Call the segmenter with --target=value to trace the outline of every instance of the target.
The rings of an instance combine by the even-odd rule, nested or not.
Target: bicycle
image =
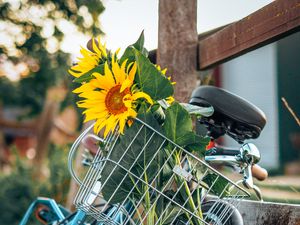
[[[267,171],[255,165],[261,157],[255,145],[250,143],[244,144],[244,140],[258,137],[266,122],[264,114],[254,106],[245,100],[222,89],[214,87],[202,86],[193,92],[190,104],[200,108],[214,107],[214,113],[210,116],[200,118],[199,122],[207,128],[207,134],[212,141],[226,134],[232,137],[243,146],[239,149],[225,149],[216,145],[211,147],[207,150],[203,161],[167,138],[141,119],[136,119],[137,131],[130,141],[125,143],[125,152],[116,161],[114,156],[116,147],[120,141],[120,136],[112,133],[105,139],[89,134],[92,125],[79,136],[71,148],[68,160],[69,169],[72,176],[80,186],[74,201],[77,211],[73,213],[68,211],[51,199],[39,198],[31,204],[20,224],[25,225],[32,213],[36,210],[36,216],[43,224],[64,224],[68,225],[83,224],[110,224],[114,225],[137,224],[149,224],[148,217],[154,208],[159,207],[158,203],[162,202],[164,206],[159,213],[153,224],[194,224],[243,225],[242,215],[238,212],[238,207],[242,199],[250,196],[249,192],[237,184],[242,183],[246,189],[254,189],[259,199],[261,199],[259,188],[253,184],[253,176],[252,171],[255,167],[254,176],[262,180],[267,177]],[[144,168],[146,170],[157,165],[163,151],[163,161],[159,163],[159,171],[148,180],[143,177],[145,172],[136,171],[133,167],[147,148],[149,146],[156,150],[151,153],[150,158]],[[77,149],[82,141],[89,149],[84,155],[83,164],[89,168],[83,180],[79,179],[73,168],[72,162]],[[238,166],[244,175],[243,179],[236,183],[220,173],[207,163],[218,163]],[[132,150],[134,146],[141,146],[134,160],[128,166],[123,160],[127,158],[126,152]],[[144,196],[137,200],[133,201],[131,196],[137,194],[138,187],[146,188],[148,196]],[[157,185],[161,174],[168,172],[169,179],[159,190]],[[176,165],[170,160],[178,149],[183,154]],[[110,191],[107,185],[115,178],[117,174],[122,175]],[[124,186],[125,178],[129,178],[134,181],[132,185]],[[140,143],[139,137],[142,133],[147,135],[145,142]],[[182,190],[188,191],[190,195],[186,195],[186,199],[182,199]],[[140,204],[146,197],[149,201],[147,207]],[[126,192],[125,197],[121,198],[118,194],[121,191]],[[95,147],[95,141],[100,142],[100,147]],[[159,137],[159,141],[155,141],[154,136]],[[188,161],[193,161],[194,165],[189,165]],[[193,206],[193,202],[198,202],[197,206]],[[106,200],[102,200],[104,194]],[[110,194],[106,194],[107,189]]]

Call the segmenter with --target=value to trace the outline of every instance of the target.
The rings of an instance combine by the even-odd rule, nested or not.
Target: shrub
[[[58,202],[63,204],[65,202],[69,187],[70,176],[67,169],[67,150],[54,145],[50,145],[49,155],[47,161],[49,172],[49,177],[40,181],[35,179],[33,175],[33,169],[28,160],[22,159],[16,154],[15,161],[12,166],[12,172],[8,175],[4,175],[0,176],[0,225],[14,225],[19,223],[32,201],[33,201],[39,196],[44,196],[53,198]],[[30,222],[30,224],[40,224],[38,223]]]

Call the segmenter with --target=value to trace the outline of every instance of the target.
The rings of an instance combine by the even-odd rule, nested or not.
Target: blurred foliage
[[[17,160],[14,170],[10,175],[0,177],[0,203],[1,201],[0,208],[1,212],[0,217],[0,221],[2,221],[2,224],[17,224],[18,220],[19,222],[30,203],[35,197],[36,187],[35,183],[32,179],[31,174],[31,170],[22,163],[21,164],[21,160]]]
[[[79,33],[91,36],[96,36],[102,33],[100,27],[99,16],[104,10],[104,6],[100,0],[55,0],[57,1],[43,0],[39,1],[33,0],[26,0],[10,1],[0,0],[0,26],[4,28],[0,42],[0,65],[9,63],[15,66],[22,65],[25,69],[21,75],[21,79],[16,82],[12,82],[5,76],[0,77],[0,100],[4,106],[15,106],[26,107],[29,111],[29,116],[34,116],[41,112],[45,98],[47,89],[54,85],[60,84],[70,85],[70,81],[67,77],[67,70],[70,65],[70,54],[62,51],[61,46],[68,33],[68,27],[75,29]]]
[[[63,150],[62,148],[52,144],[50,147],[49,156],[48,166],[50,174],[48,182],[46,182],[44,188],[46,191],[47,196],[50,196],[60,203],[64,203],[66,202],[69,189],[70,175],[68,170],[68,166],[67,161],[70,146],[65,146]]]
[[[65,201],[68,193],[70,178],[66,164],[68,151],[69,148],[63,149],[54,145],[51,145],[48,158],[49,178],[41,182],[36,180],[33,175],[33,165],[30,165],[30,162],[20,157],[15,153],[16,159],[13,164],[13,171],[8,175],[4,175],[0,176],[0,212],[0,224],[8,224],[13,225],[18,223],[24,215],[31,202],[38,196],[46,196],[54,199],[58,202],[63,204]]]

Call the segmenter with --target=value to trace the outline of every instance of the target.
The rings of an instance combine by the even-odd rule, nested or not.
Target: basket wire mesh
[[[241,202],[236,200],[249,196],[248,192],[185,149],[173,142],[140,119],[135,119],[138,128],[136,133],[128,138],[115,132],[110,133],[104,141],[104,145],[97,152],[81,184],[74,201],[76,208],[82,210],[104,224],[113,225],[134,224],[139,225],[146,224],[150,225],[169,224],[224,224]],[[203,212],[202,207],[210,196],[213,196],[213,204],[207,212]],[[122,142],[124,138],[130,139]]]

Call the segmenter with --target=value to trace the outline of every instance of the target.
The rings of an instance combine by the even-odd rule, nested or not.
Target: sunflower
[[[117,127],[118,131],[123,134],[124,128],[126,123],[130,124],[130,119],[137,117],[136,107],[138,99],[143,99],[150,104],[153,104],[153,101],[149,95],[138,90],[133,84],[137,66],[135,62],[130,64],[126,67],[127,61],[124,61],[120,66],[113,55],[111,69],[106,61],[104,65],[104,73],[103,75],[96,72],[93,73],[93,78],[90,82],[82,84],[82,86],[74,90],[75,93],[80,93],[79,96],[86,99],[78,102],[78,106],[86,109],[83,113],[86,115],[85,122],[92,120],[96,120],[94,127],[94,131],[97,135],[105,126],[104,137],[106,137],[108,133]]]
[[[78,63],[72,67],[71,68],[68,72],[75,77],[79,77],[98,66],[99,64],[107,59],[107,53],[106,46],[101,44],[100,39],[96,40],[93,37],[92,42],[92,46],[93,52],[86,49],[82,47],[81,48],[80,52],[82,56],[82,58],[78,58]]]

